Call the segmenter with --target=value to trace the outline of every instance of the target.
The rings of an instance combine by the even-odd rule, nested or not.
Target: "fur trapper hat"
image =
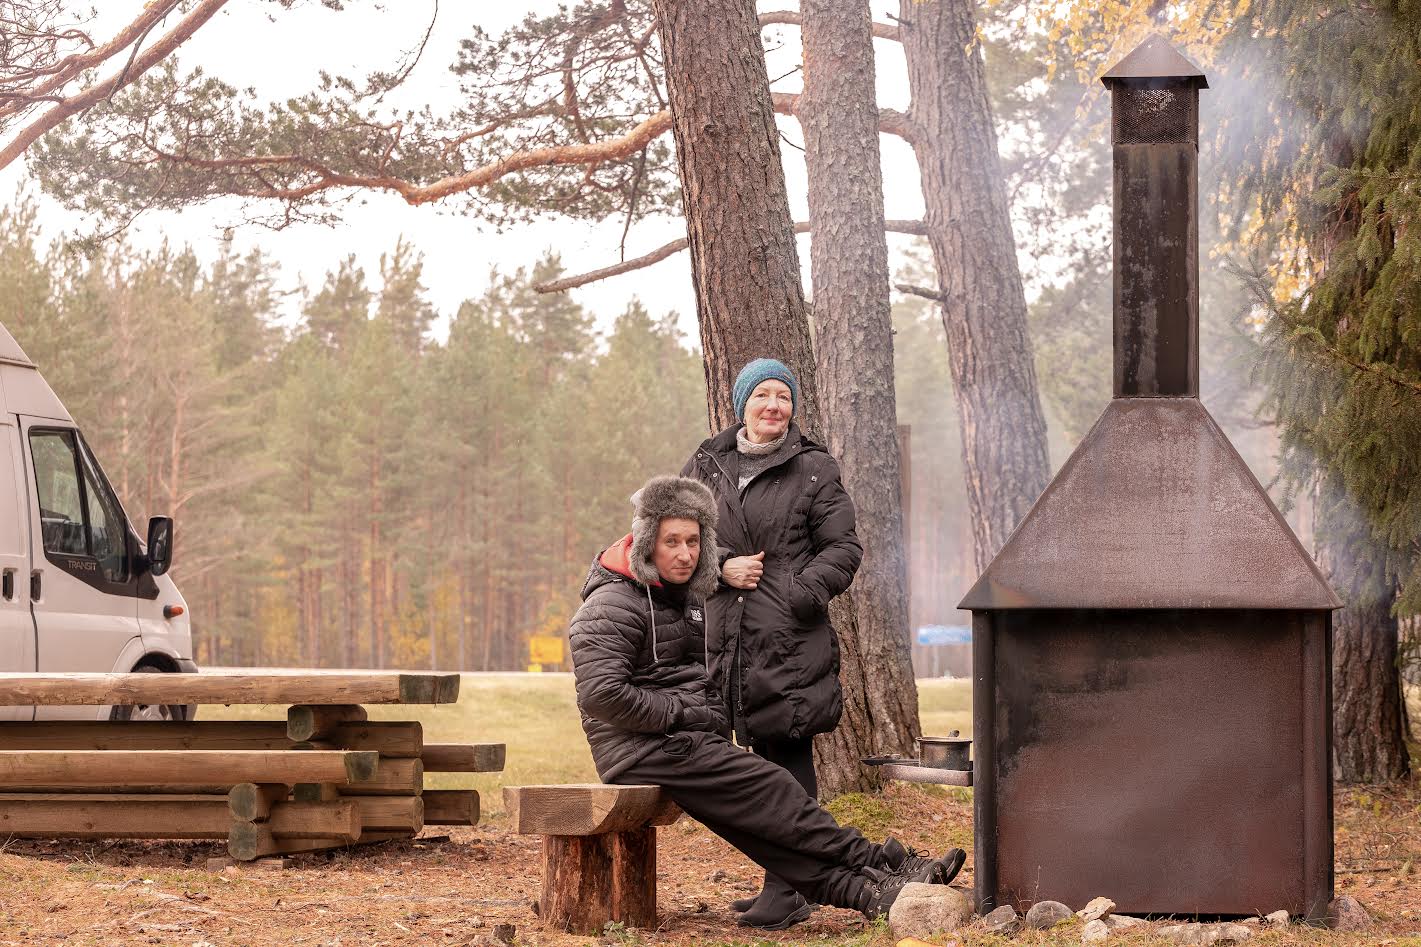
[[[688,584],[693,593],[705,599],[714,592],[718,576],[718,561],[716,537],[717,504],[709,489],[697,480],[675,476],[659,476],[651,479],[631,497],[634,509],[630,555],[630,566],[637,580],[648,586],[660,583],[661,579],[652,558],[661,519],[670,517],[696,520],[700,526],[700,554],[696,568]]]

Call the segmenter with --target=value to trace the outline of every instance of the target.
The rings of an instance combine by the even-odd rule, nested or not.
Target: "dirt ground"
[[[206,859],[224,853],[222,843],[10,841],[0,848],[0,945],[179,945],[183,947],[441,945],[494,944],[497,925],[513,924],[515,943],[524,945],[802,943],[887,947],[894,942],[884,925],[867,925],[854,913],[823,907],[806,923],[786,933],[755,936],[736,926],[725,904],[758,887],[759,873],[748,861],[698,825],[687,820],[659,831],[661,929],[653,932],[612,931],[598,940],[542,931],[532,907],[538,894],[539,840],[511,835],[495,822],[472,829],[426,829],[422,839],[299,857],[291,868],[276,870],[247,866],[209,872]],[[1259,934],[1256,943],[1421,945],[1421,784],[1390,792],[1342,790],[1337,799],[1337,892],[1356,896],[1376,917],[1375,929],[1358,935],[1300,929]],[[971,809],[968,791],[897,785],[879,797],[846,796],[832,807],[841,820],[852,821],[873,838],[888,833],[935,852],[955,844],[970,849]],[[968,929],[934,940],[943,945],[1078,944],[1079,928],[1069,925],[1051,932],[1004,939]],[[1162,942],[1148,932],[1117,940],[1128,945]],[[958,884],[971,884],[971,861]]]

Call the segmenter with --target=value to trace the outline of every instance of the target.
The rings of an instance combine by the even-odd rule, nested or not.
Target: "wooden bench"
[[[545,924],[567,932],[586,935],[601,934],[610,921],[648,930],[656,928],[656,826],[673,824],[683,813],[658,786],[580,784],[504,787],[504,802],[514,833],[543,836],[543,868],[539,915]]]
[[[196,674],[0,674],[0,705],[59,705],[252,703],[288,705],[285,721],[0,721],[0,836],[55,838],[225,838],[235,860],[413,837],[426,825],[475,825],[479,818],[478,792],[470,790],[423,791],[424,772],[495,772],[504,769],[503,744],[426,744],[418,721],[369,721],[363,704],[439,704],[458,699],[458,675],[376,672],[220,671]]]

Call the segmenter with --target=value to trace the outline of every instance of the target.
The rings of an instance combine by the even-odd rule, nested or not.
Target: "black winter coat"
[[[855,509],[841,482],[838,465],[823,447],[806,437],[792,424],[777,463],[751,481],[742,493],[738,488],[740,454],[736,450],[737,425],[704,442],[681,472],[706,484],[717,497],[719,558],[765,553],[763,577],[755,590],[739,590],[722,582],[706,604],[707,662],[711,680],[734,721],[736,737],[742,744],[771,739],[798,739],[835,729],[842,711],[839,644],[828,618],[829,601],[849,587],[862,559],[862,547],[855,533]]]
[[[707,686],[702,604],[691,595],[681,606],[633,578],[625,562],[630,536],[601,555],[593,564],[582,590],[583,602],[570,623],[569,640],[575,675],[577,704],[599,777],[608,783],[663,742],[665,734],[688,730],[729,733],[725,715]]]

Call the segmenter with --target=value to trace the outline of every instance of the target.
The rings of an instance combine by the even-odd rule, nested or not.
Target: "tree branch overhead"
[[[534,289],[540,293],[553,293],[565,291],[605,279],[642,269],[664,260],[688,248],[688,238],[679,238],[641,256],[582,274],[574,275],[535,285]],[[926,236],[926,224],[921,220],[884,220],[884,229],[889,232]],[[811,222],[796,222],[793,229],[796,234],[812,233]]]

